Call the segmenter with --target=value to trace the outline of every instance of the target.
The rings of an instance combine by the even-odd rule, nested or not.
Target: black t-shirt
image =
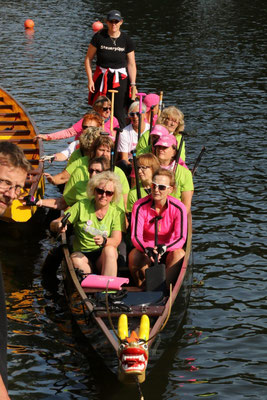
[[[126,67],[127,65],[127,54],[133,51],[135,48],[134,42],[130,39],[126,33],[122,32],[119,37],[115,39],[110,37],[107,29],[103,29],[94,35],[91,41],[92,45],[97,48],[97,59],[96,64],[101,67],[106,68],[112,68],[116,69]]]

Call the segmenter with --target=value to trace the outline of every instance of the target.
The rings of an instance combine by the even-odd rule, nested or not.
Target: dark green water
[[[158,366],[150,375],[142,388],[146,400],[188,400],[205,397],[217,400],[262,399],[266,397],[266,207],[266,150],[265,146],[266,104],[266,1],[215,0],[153,1],[146,3],[139,1],[114,2],[69,0],[55,1],[0,1],[1,10],[0,67],[0,84],[24,104],[43,134],[68,127],[78,120],[87,109],[87,85],[83,62],[87,47],[92,35],[91,24],[110,9],[119,8],[125,18],[124,28],[135,40],[137,45],[138,89],[143,92],[164,91],[164,104],[178,106],[185,114],[186,130],[192,134],[186,141],[188,165],[192,166],[202,146],[206,145],[207,151],[195,179],[195,195],[193,201],[194,235],[194,279],[205,282],[203,286],[192,288],[190,304],[183,325]],[[52,245],[48,238],[41,220],[30,226],[22,237],[18,232],[1,227],[0,255],[6,287],[9,320],[8,359],[10,396],[13,400],[30,399],[138,399],[137,389],[121,387],[93,358],[86,343],[76,341],[62,301],[55,303],[45,298],[40,275],[42,262]],[[50,154],[65,147],[67,141],[45,142],[45,153]],[[35,31],[33,35],[25,33],[23,23],[27,17],[35,20]],[[46,164],[46,170],[54,174],[64,167],[59,164]],[[46,194],[49,198],[58,194],[55,188],[47,185]]]

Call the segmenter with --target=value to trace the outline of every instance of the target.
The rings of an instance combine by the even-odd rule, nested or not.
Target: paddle
[[[139,141],[141,134],[141,126],[142,118],[141,120],[142,114],[142,101],[143,97],[147,94],[143,93],[137,93],[137,95],[139,98],[139,110],[138,119],[139,117],[138,126],[138,141]]]
[[[112,135],[113,130],[113,126],[114,112],[114,94],[119,92],[116,90],[111,89],[111,90],[108,91],[111,93],[111,108],[110,125],[110,132]]]
[[[151,132],[153,128],[153,123],[154,113],[154,109],[155,105],[153,105],[151,106],[150,121],[150,127],[149,134],[148,145],[151,145]]]
[[[116,164],[117,152],[119,137],[122,130],[122,129],[118,127],[114,129],[117,131],[116,135],[114,147],[114,151],[111,152],[111,168],[110,168],[112,172],[114,172],[115,164]]]
[[[137,166],[136,155],[136,150],[132,150],[131,153],[133,156],[133,161],[135,174],[136,182],[137,198],[140,199],[141,197],[140,186],[140,182],[139,182]]]
[[[158,117],[160,116],[161,112],[163,109],[163,91],[160,91],[160,97],[159,95],[160,99],[159,102],[159,106]]]
[[[173,172],[175,175],[178,166],[181,153],[183,144],[184,142],[184,133],[181,133],[182,137],[180,142],[178,150],[176,154],[175,162],[175,166]]]
[[[69,218],[71,214],[69,211],[66,215],[65,214],[61,221],[62,227],[60,228],[64,228],[66,225]],[[55,241],[57,241],[59,238],[61,234],[60,232],[56,237]]]
[[[203,146],[200,152],[200,153],[197,158],[191,172],[192,174],[192,176],[194,176],[197,170],[199,164],[203,155],[206,150],[205,146]]]
[[[158,254],[153,253],[154,261],[154,266],[151,265],[150,267],[146,269],[145,273],[146,283],[146,291],[164,291],[166,288],[166,268],[164,264],[158,264]],[[156,247],[158,252],[158,221],[162,219],[162,216],[157,216],[154,218],[155,226],[155,246]]]

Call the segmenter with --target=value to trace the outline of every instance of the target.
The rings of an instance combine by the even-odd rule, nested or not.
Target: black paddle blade
[[[152,267],[146,269],[145,273],[146,285],[146,291],[162,291],[164,292],[166,288],[166,268],[164,264],[160,264],[156,266],[150,266]]]

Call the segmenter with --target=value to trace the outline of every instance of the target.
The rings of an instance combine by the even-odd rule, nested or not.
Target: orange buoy
[[[92,28],[94,32],[96,32],[102,29],[103,29],[103,26],[102,22],[98,21],[96,21],[92,24]]]
[[[25,19],[24,25],[25,29],[32,29],[34,26],[35,25],[33,20],[31,19],[27,19],[26,21]]]

